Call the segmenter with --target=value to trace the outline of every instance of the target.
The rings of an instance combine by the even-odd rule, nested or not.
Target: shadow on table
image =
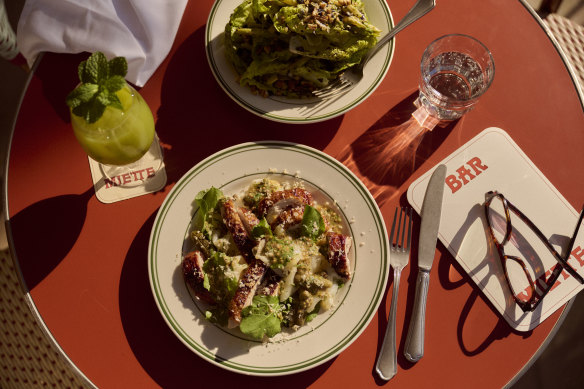
[[[342,121],[342,116],[318,123],[308,124],[288,124],[271,121],[253,114],[238,105],[223,91],[214,77],[206,60],[204,27],[201,27],[185,40],[172,55],[162,81],[161,94],[161,104],[158,111],[157,132],[161,140],[166,145],[165,156],[169,185],[177,181],[186,171],[204,158],[226,147],[245,142],[264,140],[279,140],[305,144],[322,150],[334,136]]]
[[[506,320],[501,317],[494,306],[484,295],[479,288],[459,263],[455,261],[447,248],[439,244],[440,257],[437,268],[441,285],[445,290],[453,290],[465,284],[471,285],[472,289],[460,313],[457,328],[457,338],[462,352],[468,356],[478,355],[486,350],[496,341],[507,337],[513,334],[526,338],[531,337],[532,331],[521,332],[513,329]],[[495,259],[497,254],[493,253],[494,247],[487,237],[487,228],[486,221],[481,218],[485,239],[485,243],[489,248],[484,259],[478,261],[479,266],[471,270],[471,274],[488,272],[489,277],[496,277],[502,288],[507,288],[502,267]],[[451,246],[457,251],[462,247],[465,236],[471,227],[483,213],[482,204],[477,204],[469,211],[467,220],[452,241]],[[479,333],[468,328],[467,323],[473,321],[478,313],[482,314],[481,321],[493,323],[491,331]],[[515,301],[509,296],[506,302],[505,310],[509,316],[515,317]],[[480,305],[487,305],[492,313],[492,316],[485,316]],[[515,318],[519,323],[522,317]],[[486,278],[482,282],[490,282]]]
[[[371,192],[380,207],[397,195],[401,193],[398,204],[402,206],[408,205],[406,194],[398,190],[432,154],[441,144],[457,123],[453,122],[443,127],[436,127],[432,132],[426,132],[416,123],[412,121],[411,113],[416,109],[414,105],[418,92],[416,91],[390,110],[363,134],[340,152],[337,158],[359,176]],[[462,353],[469,356],[480,354],[498,339],[502,339],[512,334],[529,337],[531,333],[514,331],[505,320],[499,317],[495,309],[481,294],[470,278],[454,260],[446,248],[439,244],[440,257],[437,269],[442,286],[447,289],[454,289],[465,283],[469,283],[474,288],[460,314],[457,330],[457,336]],[[408,286],[407,299],[401,303],[407,305],[397,352],[399,367],[406,370],[416,365],[407,360],[403,355],[403,347],[412,313],[417,271],[410,271],[407,281]],[[474,308],[482,301],[487,304],[493,312],[493,328],[489,333],[471,334],[464,326],[473,314]],[[394,282],[392,272],[390,272],[385,296],[380,306],[378,316],[378,339],[377,360],[387,325],[388,312],[387,301],[390,297],[389,291]],[[420,222],[419,216],[415,215],[412,236],[419,236]],[[412,262],[409,266],[416,268],[417,248],[414,244],[411,254]],[[373,367],[372,374],[380,386],[386,382],[378,379]],[[458,274],[459,281],[451,281],[452,274]]]
[[[360,177],[375,199],[380,208],[388,201],[399,193],[398,189],[441,144],[457,122],[452,122],[442,128],[437,127],[432,131],[426,131],[411,115],[416,109],[414,103],[418,95],[417,90],[392,108],[358,138],[339,152],[336,158]]]
[[[503,339],[513,334],[526,338],[530,338],[532,332],[521,332],[513,330],[505,320],[498,315],[496,310],[482,294],[480,290],[457,262],[453,258],[451,254],[445,246],[438,242],[437,246],[439,253],[435,260],[435,264],[432,271],[437,271],[441,286],[449,291],[466,284],[471,285],[472,289],[460,313],[456,330],[456,334],[461,351],[467,356],[475,356],[480,354],[498,340]],[[397,340],[398,349],[397,353],[398,369],[408,370],[416,365],[405,358],[403,353],[409,325],[412,315],[417,275],[417,270],[410,270],[407,280],[402,279],[401,284],[408,287],[407,298],[403,300],[399,300],[399,304],[406,304],[405,317],[401,326],[401,338]],[[378,316],[378,345],[376,361],[385,335],[389,313],[387,308],[387,301],[390,297],[389,291],[393,284],[393,272],[390,272],[386,294],[380,306]],[[484,314],[484,309],[480,306],[486,304],[492,312],[492,316],[481,316],[480,320],[492,322],[492,329],[488,332],[479,333],[468,328],[467,323],[471,322],[476,319],[477,314]],[[408,265],[413,269],[417,269],[418,246],[414,244],[411,248],[411,261]],[[414,219],[412,237],[419,237],[421,217],[414,213]],[[409,205],[404,192],[398,201],[401,206]],[[372,373],[379,385],[386,383],[378,378],[373,367]]]
[[[80,233],[86,218],[88,201],[95,195],[93,185],[82,194],[73,194],[57,196],[40,201],[27,207],[10,218],[9,223],[9,230],[16,249],[15,253],[27,284],[27,288],[31,290],[49,274],[66,256],[74,245]],[[18,234],[12,235],[11,230],[18,231]]]
[[[473,287],[460,314],[457,329],[457,337],[462,352],[468,356],[473,356],[478,355],[486,350],[494,343],[498,340],[505,339],[511,335],[515,335],[527,338],[531,337],[532,331],[521,332],[515,330],[498,314],[496,309],[484,296],[478,288],[458,263],[453,262],[452,257],[446,248],[439,246],[440,256],[438,267],[439,276],[442,287],[448,290],[455,289],[464,284],[468,284]],[[492,322],[492,330],[488,333],[477,333],[467,328],[466,324],[474,319],[475,312],[483,312],[480,305],[487,305],[490,309],[492,313],[492,317],[481,316],[483,322],[488,321]]]
[[[414,102],[418,95],[417,90],[392,108],[358,138],[339,152],[337,159],[359,176],[372,194],[380,208],[387,202],[400,193],[399,189],[406,180],[414,174],[421,164],[429,158],[453,129],[457,122],[453,122],[443,127],[438,127],[430,132],[426,131],[411,117],[416,108]],[[387,303],[394,280],[390,271],[386,292],[378,310],[378,338],[376,356],[377,360],[385,334],[389,315]],[[414,365],[403,356],[403,347],[411,314],[411,304],[408,304],[407,317],[403,323],[402,336],[397,353],[399,366],[406,369]],[[413,237],[419,233],[420,220],[416,213],[413,218],[418,219],[414,224]],[[378,385],[383,385],[387,383],[379,378],[373,365],[372,374]],[[401,206],[408,206],[406,193],[403,193],[398,202]],[[401,304],[413,301],[414,289],[410,288],[407,300]],[[413,247],[411,258],[415,257],[417,248]],[[415,282],[410,281],[410,285],[415,285],[416,272],[412,272]]]
[[[134,355],[148,375],[159,385],[164,388],[180,388],[193,386],[193,382],[201,382],[202,377],[212,377],[212,386],[220,388],[235,384],[239,387],[247,387],[251,385],[258,385],[258,378],[238,374],[220,368],[200,358],[179,341],[164,321],[153,298],[149,282],[148,269],[145,260],[148,256],[148,242],[156,214],[153,213],[138,232],[128,251],[121,273],[119,296],[120,315],[125,334]],[[299,388],[306,387],[317,380],[333,363],[334,359],[307,371],[292,375],[286,380],[276,377],[261,378],[261,386],[284,388]]]
[[[81,61],[86,60],[89,55],[88,53],[75,54],[49,53],[44,53],[39,67],[35,70],[35,77],[41,79],[43,95],[63,122],[70,123],[70,112],[68,107],[65,102],[67,96],[76,86],[79,82],[78,73],[78,66]]]

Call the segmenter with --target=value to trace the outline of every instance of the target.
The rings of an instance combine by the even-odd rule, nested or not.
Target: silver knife
[[[414,306],[406,339],[404,347],[404,355],[410,362],[416,362],[423,357],[424,349],[424,334],[426,302],[429,284],[429,276],[435,254],[437,238],[441,215],[442,202],[446,175],[446,165],[439,165],[433,173],[429,181],[424,198],[421,210],[421,222],[418,251],[418,265],[419,269],[416,284]]]

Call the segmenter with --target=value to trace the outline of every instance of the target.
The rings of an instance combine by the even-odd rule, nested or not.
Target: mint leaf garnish
[[[74,108],[72,112],[78,116],[82,117],[89,123],[93,123],[99,119],[103,114],[105,110],[106,106],[100,103],[96,99],[92,99],[89,103],[85,103],[81,105]]]
[[[123,88],[125,84],[125,80],[123,76],[117,75],[113,75],[104,80],[104,84],[106,89],[111,92],[115,92]]]
[[[266,335],[272,337],[281,331],[281,312],[283,308],[280,304],[277,296],[256,295],[253,298],[252,304],[244,309],[242,312],[243,317],[240,324],[240,328],[241,332],[255,339],[260,340]]]
[[[100,91],[99,92],[96,96],[96,100],[100,103],[105,106],[107,106],[110,104],[110,100],[108,90],[104,89]]]
[[[104,54],[100,52],[96,52],[91,55],[86,62],[85,70],[80,81],[84,83],[89,83],[98,84],[103,79],[107,77],[108,69],[108,62]]]
[[[124,78],[127,72],[127,61],[122,57],[117,57],[109,61],[108,65],[110,77],[113,76],[120,76]]]
[[[99,88],[96,84],[82,84],[71,92],[67,98],[67,103],[72,109],[80,105],[84,102],[89,100],[97,92]]]
[[[121,102],[116,94],[110,92],[109,97],[109,106],[111,106],[120,110],[123,110],[123,107]]]
[[[81,62],[78,67],[78,74],[81,84],[67,96],[66,101],[67,105],[72,109],[72,113],[83,118],[89,123],[93,123],[100,119],[108,105],[121,110],[124,109],[119,99],[115,93],[124,87],[126,83],[124,78],[127,72],[127,60],[123,57],[116,57],[109,61],[102,52],[95,52],[86,60]]]

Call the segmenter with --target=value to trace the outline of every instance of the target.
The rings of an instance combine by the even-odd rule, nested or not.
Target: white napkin
[[[18,47],[31,67],[40,52],[74,53],[102,51],[109,60],[116,56],[125,56],[128,62],[127,80],[138,86],[143,86],[167,55],[172,45],[188,0],[27,0],[23,8],[19,21],[16,34]]]

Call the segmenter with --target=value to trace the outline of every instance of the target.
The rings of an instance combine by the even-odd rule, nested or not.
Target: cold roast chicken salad
[[[347,69],[359,63],[366,52],[376,44],[380,30],[368,22],[362,0],[244,0],[233,12],[225,28],[225,45],[226,55],[238,74],[240,84],[251,88],[252,92],[265,96],[274,95],[293,97],[307,97],[313,90],[325,87]]]
[[[191,233],[192,249],[182,257],[182,269],[185,280],[192,293],[203,302],[206,320],[230,328],[238,327],[242,333],[254,339],[265,340],[279,333],[285,328],[293,331],[308,323],[320,313],[330,310],[335,304],[335,295],[351,278],[350,254],[352,239],[345,231],[346,227],[336,205],[325,201],[321,204],[300,180],[285,182],[264,178],[253,182],[239,194],[229,197],[214,187],[199,193],[196,197],[198,208]]]

